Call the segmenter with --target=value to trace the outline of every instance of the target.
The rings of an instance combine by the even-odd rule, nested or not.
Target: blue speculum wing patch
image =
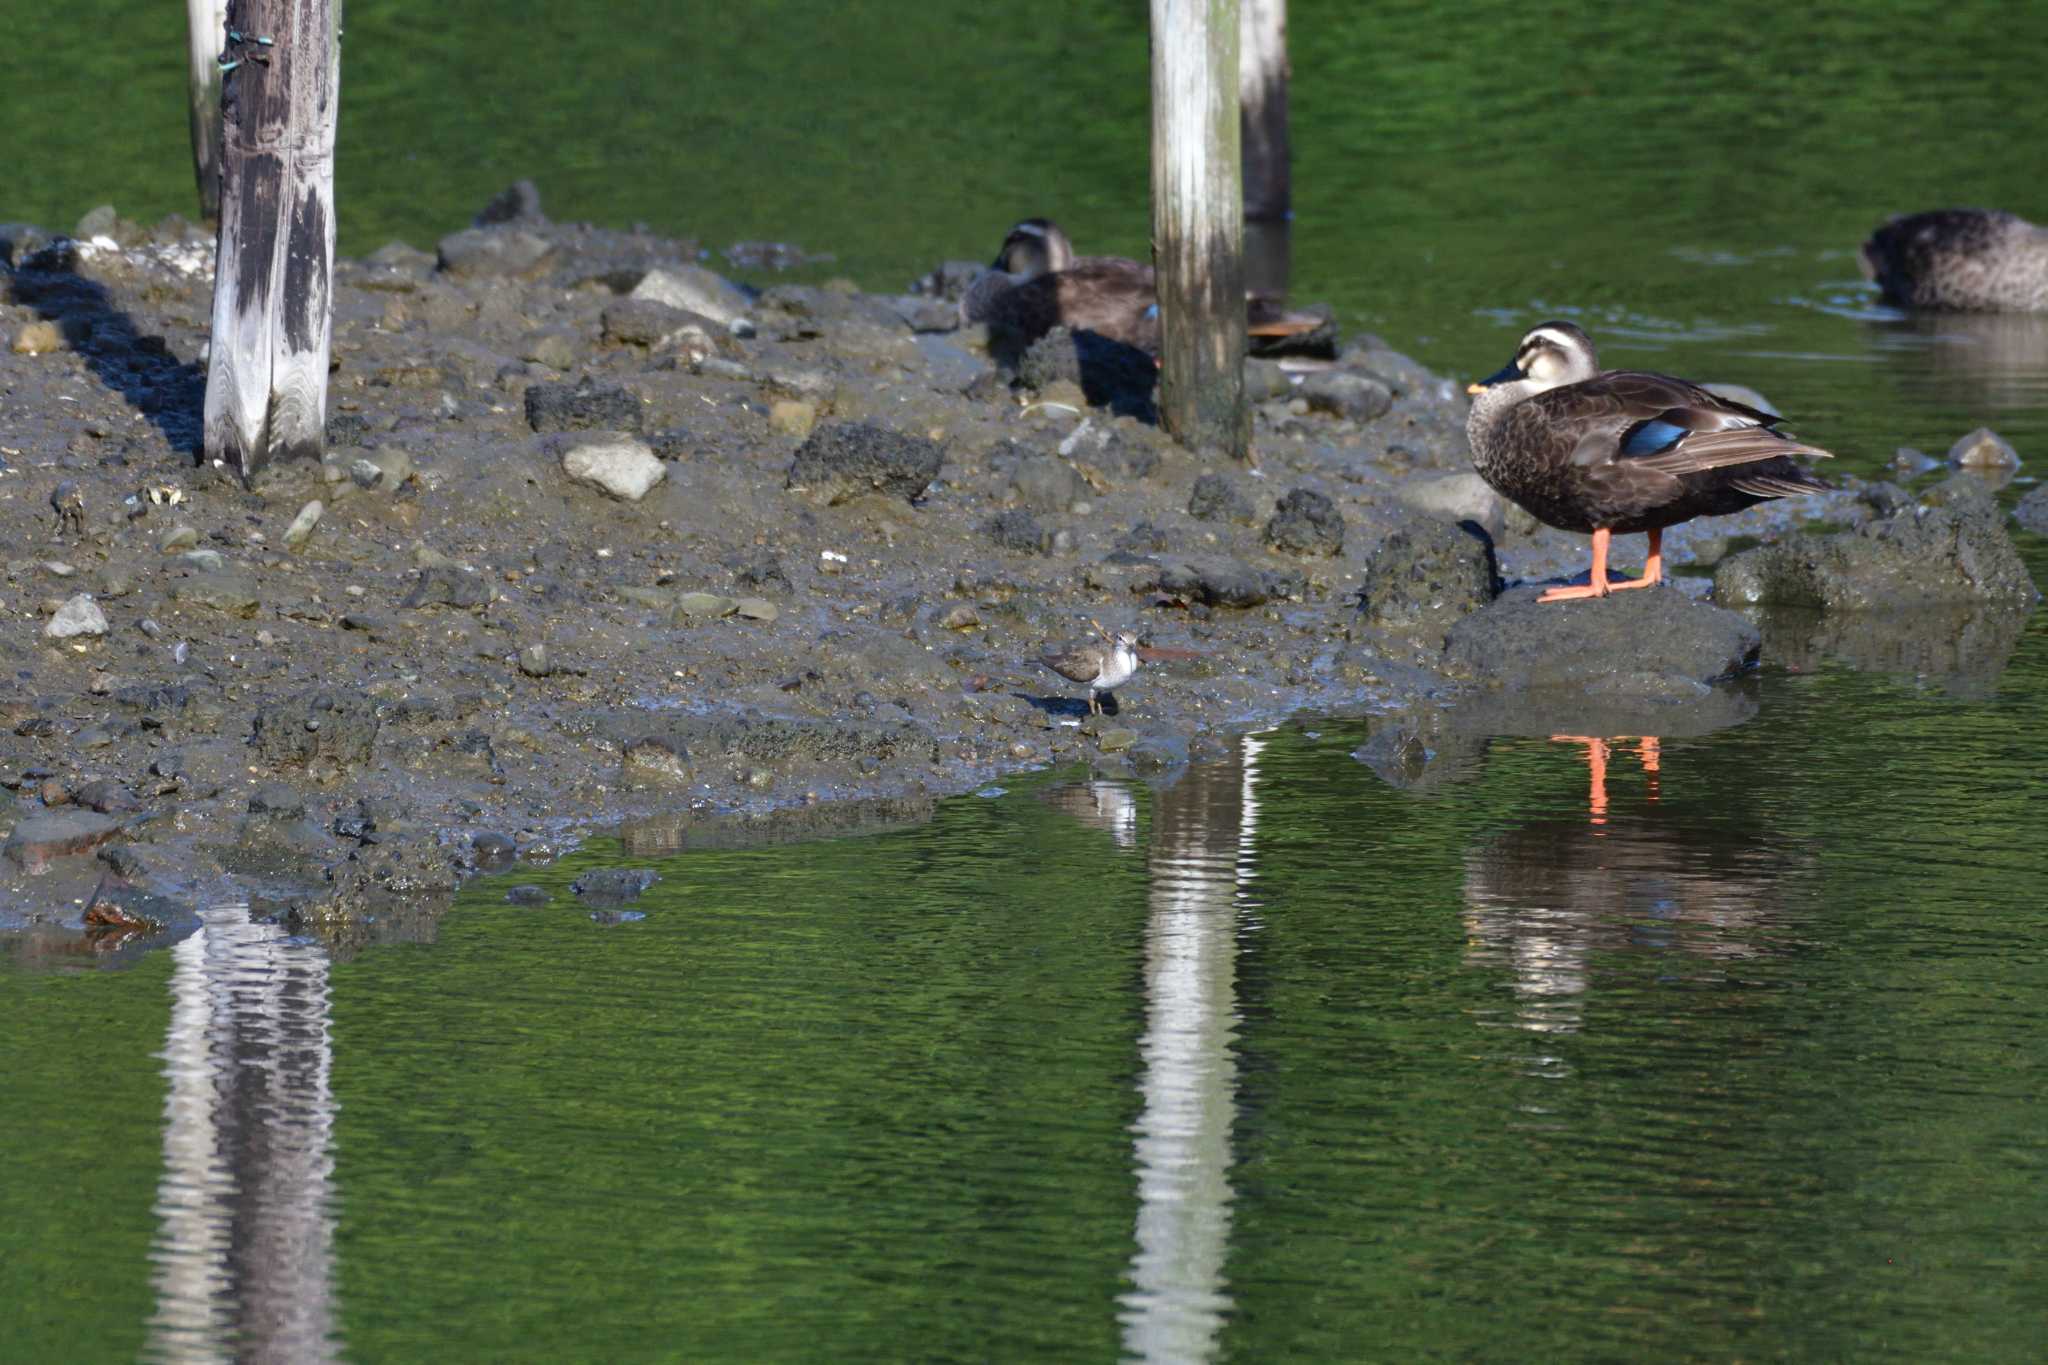
[[[1628,456],[1646,456],[1653,455],[1672,449],[1688,432],[1687,428],[1667,421],[1652,419],[1640,423],[1627,433],[1621,445],[1621,452]]]

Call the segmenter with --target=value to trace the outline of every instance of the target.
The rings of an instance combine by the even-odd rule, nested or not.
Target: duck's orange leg
[[[1537,598],[1539,603],[1607,596],[1611,589],[1607,575],[1607,563],[1611,533],[1606,527],[1592,531],[1591,546],[1592,559],[1589,584],[1582,586],[1555,587],[1546,591]]]
[[[1654,529],[1647,532],[1647,554],[1642,578],[1609,583],[1610,591],[1653,586],[1662,581],[1661,529]]]
[[[1610,743],[1606,738],[1590,736],[1564,735],[1551,735],[1552,742],[1577,743],[1586,745],[1586,757],[1589,767],[1589,824],[1605,825],[1609,805],[1606,785],[1607,767],[1610,754]]]

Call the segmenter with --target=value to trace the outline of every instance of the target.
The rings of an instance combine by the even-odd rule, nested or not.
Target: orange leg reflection
[[[1551,735],[1552,742],[1584,744],[1589,768],[1589,823],[1596,825],[1605,825],[1609,804],[1606,785],[1607,770],[1612,741],[1603,737],[1568,735]],[[1661,771],[1661,741],[1656,736],[1639,736],[1635,751],[1644,771],[1648,776],[1648,801],[1658,800],[1658,776]]]

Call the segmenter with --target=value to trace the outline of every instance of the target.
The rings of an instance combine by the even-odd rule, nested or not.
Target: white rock
[[[691,265],[650,269],[631,292],[631,297],[650,299],[699,314],[729,327],[748,311],[748,299],[738,288],[710,270]]]
[[[579,445],[564,453],[563,470],[573,480],[593,486],[610,495],[628,501],[637,501],[665,477],[666,468],[646,443],[630,438],[612,438]]]
[[[295,550],[304,544],[321,518],[324,508],[320,500],[313,500],[304,505],[297,516],[283,534],[283,543],[287,548]]]
[[[53,615],[45,627],[44,634],[51,639],[67,639],[79,636],[99,637],[108,634],[109,625],[103,612],[90,593],[80,593],[65,602]]]

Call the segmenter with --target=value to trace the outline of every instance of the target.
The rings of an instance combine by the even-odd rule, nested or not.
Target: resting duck
[[[1789,457],[1830,455],[1774,430],[1780,419],[1684,380],[1648,372],[1599,370],[1592,340],[1575,324],[1552,320],[1527,332],[1509,366],[1467,389],[1476,397],[1467,424],[1476,470],[1490,486],[1550,526],[1593,536],[1590,583],[1547,590],[1539,602],[1606,596],[1610,591],[1652,586],[1662,579],[1661,530],[1700,516],[1732,513],[1769,499],[1829,488]],[[1615,582],[1606,576],[1610,538],[1647,531],[1648,553],[1642,578]]]
[[[1876,229],[1859,250],[1863,274],[1878,283],[1885,301],[1901,307],[1953,311],[2048,311],[2048,231],[2007,212],[1974,209],[1947,209],[1898,216]]]
[[[1077,256],[1065,232],[1049,219],[1033,218],[1012,227],[991,267],[972,283],[960,301],[962,323],[987,323],[992,332],[1013,339],[1020,350],[1057,326],[1090,331],[1156,355],[1162,342],[1154,269],[1127,257]],[[1248,298],[1248,333],[1255,337],[1284,337],[1305,333],[1328,323],[1323,316],[1280,310],[1264,299]]]

